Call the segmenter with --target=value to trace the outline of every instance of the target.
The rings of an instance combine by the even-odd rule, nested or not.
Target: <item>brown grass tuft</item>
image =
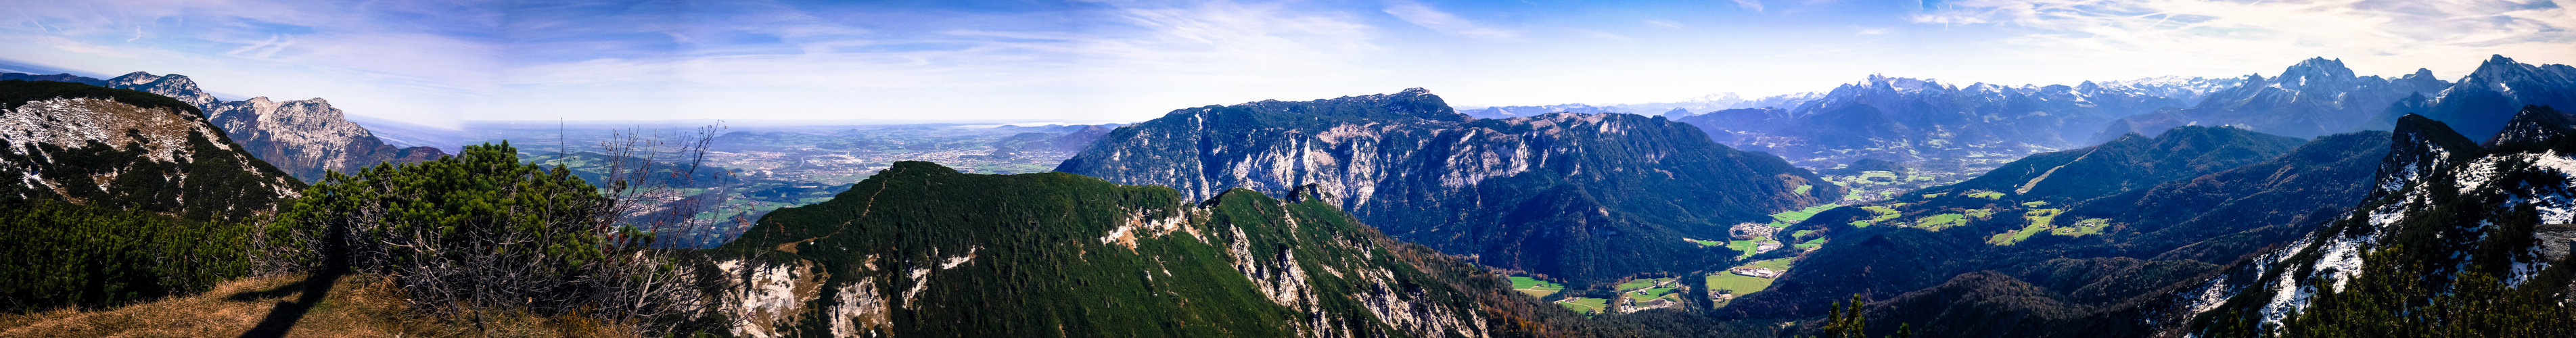
[[[32,313],[0,314],[0,337],[238,337],[267,320],[271,311],[300,299],[307,275],[292,274],[279,276],[246,278],[222,283],[210,292],[106,309],[63,309]],[[402,294],[387,277],[368,275],[351,275],[338,279],[327,295],[288,328],[286,337],[634,337],[625,326],[569,315],[548,318],[519,311],[480,311],[483,322],[441,320],[407,311]]]

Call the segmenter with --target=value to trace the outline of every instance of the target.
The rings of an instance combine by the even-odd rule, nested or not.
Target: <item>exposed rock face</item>
[[[261,96],[242,101],[222,102],[204,92],[188,77],[181,75],[155,75],[144,72],[136,72],[103,81],[106,87],[143,91],[170,97],[199,108],[232,139],[238,141],[247,151],[298,178],[308,182],[320,180],[330,171],[351,172],[381,163],[411,163],[432,160],[448,154],[435,147],[398,147],[387,144],[368,130],[346,119],[344,113],[321,98],[278,102]]]
[[[718,265],[746,285],[724,308],[737,322],[735,335],[761,337],[792,336],[873,337],[950,336],[993,337],[1068,336],[1481,337],[1497,335],[1498,312],[1478,303],[1476,292],[1510,292],[1472,289],[1424,272],[1438,269],[1415,262],[1439,256],[1406,248],[1319,201],[1278,200],[1240,189],[1194,203],[1165,187],[1124,186],[1064,173],[1004,175],[964,174],[929,162],[899,162],[828,202],[779,210],[762,218],[740,239],[718,250],[746,254]],[[1519,296],[1513,306],[1547,306]]]
[[[443,151],[430,147],[399,148],[385,143],[364,128],[345,119],[342,112],[320,98],[279,102],[263,97],[255,97],[248,100],[216,103],[206,106],[212,122],[221,127],[255,155],[306,181],[321,180],[327,171],[352,172],[381,163],[412,163],[433,160],[445,155]]]
[[[2357,76],[2338,60],[2315,58],[2290,66],[2277,76],[2268,78],[2253,74],[2242,79],[2242,85],[2215,92],[2190,108],[2161,110],[2151,113],[2125,117],[2112,123],[2092,138],[2096,140],[2109,140],[2127,133],[2148,134],[2184,125],[2232,126],[2271,134],[2303,138],[2368,129],[2384,130],[2385,126],[2373,127],[2369,122],[2391,104],[2411,95],[2441,91],[2450,84],[2433,77],[2428,70],[2419,69],[2416,73],[2393,79],[2376,76]]]
[[[2483,146],[2452,130],[2447,124],[2414,114],[2400,117],[2389,153],[2379,169],[2368,198],[2347,215],[2282,248],[2257,257],[2178,296],[2173,317],[2163,318],[2173,331],[2202,332],[2222,326],[2282,322],[2292,313],[2347,313],[2367,304],[2424,304],[2426,298],[2469,290],[2465,285],[2500,282],[2502,287],[2549,291],[2566,289],[2569,269],[2552,267],[2567,262],[2550,250],[2564,247],[2563,224],[2576,220],[2576,156],[2576,130],[2568,126],[2576,117],[2546,107],[2526,106]],[[2428,285],[2421,291],[2389,294],[2390,285]],[[2397,297],[2398,303],[2360,303],[2353,297]],[[2404,313],[2412,308],[2361,308],[2365,312]],[[2507,299],[2476,299],[2480,301],[2512,301]],[[2468,279],[2472,274],[2493,279]]]
[[[1194,201],[1236,188],[1276,193],[1310,185],[1332,203],[1396,237],[1454,253],[1478,254],[1483,264],[1523,269],[1580,281],[1613,278],[1636,272],[1698,270],[1728,258],[1724,248],[1703,248],[1680,238],[1726,238],[1729,224],[1768,219],[1765,214],[1837,199],[1844,190],[1769,155],[1738,151],[1716,144],[1687,124],[1634,115],[1557,113],[1514,119],[1477,119],[1455,112],[1436,96],[1417,88],[1397,93],[1301,102],[1267,101],[1176,110],[1159,119],[1117,129],[1056,169],[1126,184],[1169,186]]]
[[[2185,106],[2212,91],[2234,85],[2235,80],[2167,77],[2123,81],[2085,82],[2078,85],[2010,86],[1980,83],[1962,86],[1932,80],[1873,75],[1864,81],[1843,85],[1819,97],[1790,107],[1722,110],[1681,119],[1706,131],[1716,141],[1748,150],[1772,152],[1802,166],[1826,167],[1863,158],[1908,162],[1930,159],[1957,159],[1980,164],[1999,164],[2028,154],[2085,145],[2086,137],[2112,119],[2166,107]]]
[[[136,90],[167,96],[203,108],[221,101],[200,90],[196,83],[186,76],[174,74],[163,76],[159,76],[139,71],[106,80],[105,87]]]
[[[68,83],[0,81],[0,94],[15,97],[34,92],[45,98],[0,103],[0,137],[9,148],[0,154],[0,175],[13,181],[0,187],[0,200],[58,199],[81,203],[127,207],[175,214],[192,219],[234,219],[273,209],[277,200],[297,196],[303,185],[245,152],[187,105],[149,94]]]

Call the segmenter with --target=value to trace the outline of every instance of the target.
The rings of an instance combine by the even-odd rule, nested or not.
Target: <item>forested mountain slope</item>
[[[1748,295],[1719,312],[1740,318],[1803,317],[1823,314],[1825,304],[1859,293],[1877,301],[1868,310],[1871,332],[1889,334],[1900,324],[1911,324],[1919,335],[1948,337],[2145,335],[2154,331],[2144,318],[2169,294],[2213,274],[2237,258],[2283,242],[2361,199],[2390,139],[2387,133],[2371,132],[2331,135],[2284,149],[2292,139],[2230,128],[2184,127],[2153,138],[2134,136],[2098,147],[2032,156],[2004,168],[2060,167],[2048,180],[2072,178],[2061,188],[2025,192],[1978,189],[2028,186],[2042,169],[1997,172],[1959,185],[1931,189],[1882,204],[1827,211],[1788,230],[1815,230],[1799,240],[1824,237],[1828,243],[1804,257],[1768,291]],[[2104,149],[2126,149],[2127,155],[2102,156]]]
[[[104,81],[72,76],[45,76],[40,79],[78,83],[92,83],[111,88],[136,90],[173,98],[203,112],[205,118],[255,156],[304,181],[319,181],[328,170],[349,173],[381,163],[413,163],[435,159],[448,154],[436,147],[400,147],[386,143],[365,128],[347,120],[343,112],[321,98],[303,100],[275,101],[263,96],[239,101],[222,101],[204,91],[190,78],[179,74],[156,75],[145,72],[134,72]],[[41,78],[36,76],[19,76],[32,79]]]
[[[170,213],[193,219],[235,219],[274,209],[278,200],[294,197],[304,185],[249,154],[206,119],[196,107],[181,101],[149,93],[63,82],[0,81],[0,139],[5,139],[9,149],[0,153],[0,176],[13,178],[11,183],[0,186],[0,198],[8,201],[51,200]]]
[[[0,80],[0,146],[0,176],[11,180],[0,187],[0,242],[0,311],[16,312],[119,305],[164,296],[200,292],[221,281],[245,274],[249,222],[279,210],[279,202],[299,196],[305,185],[246,153],[186,102],[150,93],[67,82]]]
[[[1973,194],[1978,192],[2001,193],[2018,201],[2046,201],[2063,204],[2151,186],[2167,181],[2196,176],[2269,159],[2307,142],[2300,139],[2260,133],[2235,128],[2187,126],[2163,132],[2157,138],[2133,134],[2096,146],[2034,155],[2011,162],[1977,177],[1953,185],[1923,189],[1916,194]]]
[[[1734,223],[1767,221],[1766,214],[1839,199],[1844,190],[1770,155],[1739,151],[1711,142],[1694,127],[1664,119],[1622,114],[1554,114],[1502,120],[1476,119],[1455,112],[1437,96],[1417,88],[1397,93],[1300,102],[1267,101],[1176,110],[1162,118],[1117,129],[1056,169],[1119,183],[1174,187],[1185,200],[1205,199],[1235,187],[1275,194],[1310,185],[1328,201],[1398,238],[1457,254],[1477,255],[1482,264],[1531,271],[1586,283],[1643,272],[1700,270],[1733,258],[1731,250],[1685,242],[1682,238],[1723,238]]]
[[[2572,284],[2566,248],[2576,240],[2576,211],[2569,192],[2576,191],[2576,161],[2563,154],[2576,153],[2576,118],[2548,107],[2525,106],[2484,144],[2477,144],[2442,122],[2410,113],[2399,120],[2391,151],[2378,169],[2366,199],[2348,213],[2336,213],[2331,222],[2179,295],[2173,316],[2159,318],[2174,331],[2205,336],[2238,337],[2270,332],[2300,335],[2430,336],[2435,335],[2523,336],[2563,336],[2576,333],[2576,314],[2564,306]]]
[[[825,203],[777,210],[763,218],[740,239],[716,250],[735,257],[720,264],[744,285],[733,291],[740,301],[723,307],[738,323],[734,333],[745,336],[1069,336],[1428,337],[1591,336],[1611,334],[1606,326],[1509,290],[1509,282],[1462,261],[1388,238],[1339,211],[1309,188],[1296,191],[1285,200],[1238,188],[1198,202],[1166,187],[1120,185],[1067,173],[1002,175],[964,174],[929,162],[900,162]]]

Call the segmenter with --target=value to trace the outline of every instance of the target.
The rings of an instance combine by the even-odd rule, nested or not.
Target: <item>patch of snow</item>
[[[2313,265],[2314,270],[2319,272],[2332,271],[2328,277],[2333,279],[2332,288],[2339,293],[2349,280],[2359,275],[2361,267],[2364,262],[2363,252],[2367,249],[2366,245],[2374,240],[2376,236],[2340,237],[2325,246],[2323,254]]]

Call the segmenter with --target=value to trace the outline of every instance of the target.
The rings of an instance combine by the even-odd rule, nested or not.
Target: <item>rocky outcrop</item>
[[[434,160],[447,154],[437,148],[427,147],[402,148],[387,144],[364,128],[345,119],[342,111],[320,98],[279,102],[265,97],[255,97],[248,100],[216,103],[206,106],[212,122],[227,132],[253,154],[306,181],[319,181],[329,171],[352,172],[381,163],[413,163]]]
[[[202,108],[221,101],[199,89],[198,85],[186,76],[174,74],[164,76],[139,71],[106,80],[104,87],[142,91],[162,95]]]
[[[240,101],[221,101],[203,91],[188,77],[176,74],[156,75],[145,72],[136,72],[103,81],[105,87],[142,91],[177,99],[199,109],[230,138],[239,142],[249,152],[306,182],[322,180],[329,171],[352,172],[381,163],[413,163],[431,160],[447,155],[444,151],[433,147],[401,147],[390,145],[360,125],[349,121],[343,113],[321,98],[280,102],[261,97]]]

